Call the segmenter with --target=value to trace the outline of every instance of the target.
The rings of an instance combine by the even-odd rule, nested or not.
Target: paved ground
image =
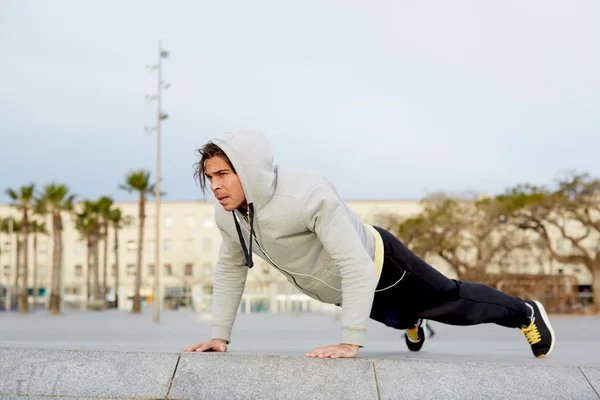
[[[210,336],[210,321],[201,315],[188,311],[164,311],[160,323],[153,323],[151,313],[136,315],[120,311],[112,310],[101,312],[68,311],[56,318],[42,311],[27,315],[0,313],[0,347],[56,349],[81,349],[177,353],[187,346],[204,340]],[[401,333],[370,320],[365,348],[360,351],[359,357],[365,359],[415,359],[445,361],[574,366],[600,366],[600,317],[552,317],[552,321],[557,337],[557,345],[551,357],[540,360],[534,358],[523,335],[517,330],[491,325],[467,327],[455,327],[434,323],[435,336],[427,341],[421,353],[407,352]],[[285,355],[302,355],[316,346],[337,343],[339,339],[339,324],[334,315],[303,314],[266,314],[238,315],[229,351],[234,354]]]

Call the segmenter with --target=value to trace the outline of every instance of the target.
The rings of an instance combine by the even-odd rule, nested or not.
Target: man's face
[[[232,169],[224,158],[218,156],[205,160],[205,168],[206,176],[210,183],[210,188],[213,193],[223,208],[227,211],[235,210],[241,206],[247,209],[247,204],[244,192],[238,176]]]

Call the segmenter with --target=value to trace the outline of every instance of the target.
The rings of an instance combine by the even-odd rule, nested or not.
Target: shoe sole
[[[539,301],[534,300],[533,302],[535,303],[539,310],[543,320],[551,334],[551,340],[552,338],[551,345],[549,351],[545,354],[541,356],[538,356],[538,358],[542,358],[547,356],[551,354],[554,348],[555,344],[555,334],[551,325],[548,317],[544,307],[543,306]]]

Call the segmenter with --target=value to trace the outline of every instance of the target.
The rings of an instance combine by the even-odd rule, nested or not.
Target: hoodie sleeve
[[[213,283],[213,299],[212,312],[213,316],[212,337],[230,341],[231,332],[244,289],[247,275],[248,269],[244,264],[244,258],[243,251],[240,245],[236,242],[225,232],[221,230],[222,241],[219,253],[219,258],[216,264]]]
[[[304,217],[307,228],[317,234],[324,248],[337,265],[342,277],[342,305],[341,322],[342,328],[341,343],[352,344],[363,346],[367,323],[370,313],[377,283],[377,279],[373,261],[364,246],[346,211],[344,204],[330,184],[323,183],[315,186],[311,189],[305,200],[303,208]]]

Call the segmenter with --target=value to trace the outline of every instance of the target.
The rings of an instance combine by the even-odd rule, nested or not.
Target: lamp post
[[[8,222],[8,231],[10,247],[9,262],[9,275],[7,280],[6,289],[5,306],[5,310],[7,313],[11,311],[12,295],[11,279],[12,277],[12,262],[14,250],[13,243],[13,231],[14,227],[13,223],[13,219],[11,216]],[[18,274],[18,270],[14,273]]]
[[[146,127],[146,132],[150,133],[154,129],[156,132],[157,139],[156,162],[155,207],[156,205],[155,228],[155,254],[153,314],[153,322],[159,322],[160,318],[160,310],[162,303],[162,279],[161,281],[162,269],[160,266],[160,227],[161,223],[160,210],[160,197],[161,193],[160,189],[161,175],[161,121],[169,117],[162,110],[161,94],[163,89],[167,89],[171,84],[164,84],[162,77],[162,59],[168,57],[169,53],[162,48],[161,40],[159,41],[158,50],[158,64],[147,66],[150,71],[158,70],[157,95],[146,95],[146,100],[149,101],[157,100],[157,124],[153,127]]]

